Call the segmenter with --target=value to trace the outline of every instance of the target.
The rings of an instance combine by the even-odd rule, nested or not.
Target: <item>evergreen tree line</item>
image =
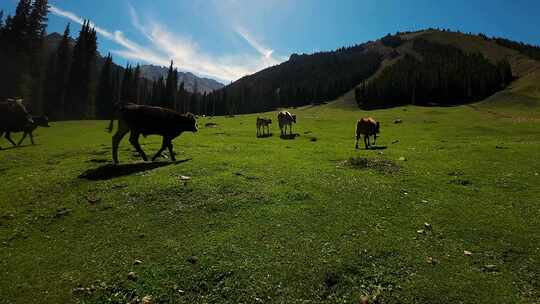
[[[140,67],[128,65],[122,68],[113,63],[113,59],[110,54],[98,65],[97,36],[89,21],[85,21],[75,41],[70,36],[70,25],[68,24],[57,46],[53,49],[48,49],[45,44],[48,4],[46,0],[19,0],[14,16],[9,16],[3,22],[3,13],[0,11],[0,65],[4,68],[0,76],[0,99],[15,97],[23,98],[31,111],[35,113],[44,113],[54,120],[98,118],[107,119],[111,117],[114,103],[121,101],[167,107],[183,112],[191,111],[202,115],[207,109],[205,105],[210,103],[207,95],[198,93],[196,85],[194,94],[186,91],[183,84],[178,85],[178,74],[172,62],[167,77],[154,80],[149,80],[141,77]]]
[[[276,66],[268,68],[252,75],[244,77],[222,89],[213,92],[202,99],[202,107],[207,109],[216,114],[236,114],[266,111],[280,107],[299,106],[319,103],[332,100],[340,96],[371,75],[377,70],[382,60],[382,56],[378,53],[369,50],[362,44],[327,52],[321,52],[310,55],[291,54],[290,60]]]
[[[497,65],[493,64],[481,54],[467,54],[455,47],[436,43],[422,39],[418,39],[413,42],[413,50],[423,57],[419,59],[409,54],[405,55],[395,63],[384,70],[378,77],[362,84],[355,91],[355,96],[360,108],[378,108],[409,104],[425,105],[430,104],[451,105],[483,99],[502,89],[512,81],[512,73],[510,65],[507,60],[502,60]]]
[[[29,99],[35,100],[34,106],[39,109],[43,88],[41,84],[43,77],[43,59],[42,54],[43,42],[47,21],[47,0],[22,0],[18,3],[14,16],[9,16],[3,21],[3,12],[0,12],[0,66],[2,66],[2,73],[0,73],[0,98],[19,96]]]
[[[540,47],[528,44],[526,44],[522,42],[517,42],[509,40],[504,38],[499,38],[495,37],[491,39],[496,42],[498,44],[505,47],[509,48],[514,49],[525,55],[530,57],[538,61],[540,61]]]

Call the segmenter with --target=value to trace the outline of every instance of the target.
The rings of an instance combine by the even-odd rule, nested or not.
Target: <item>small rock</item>
[[[86,198],[89,203],[94,204],[98,203],[100,200],[101,199],[94,195],[88,195],[87,198]]]
[[[421,200],[422,203],[428,203],[428,200],[422,199],[424,200]]]
[[[137,279],[137,274],[134,272],[129,272],[127,276],[128,279],[132,281],[136,281]]]
[[[421,234],[425,233],[425,230],[421,229],[419,230],[417,230],[418,235],[419,234]]]
[[[465,250],[463,251],[464,255],[468,256],[472,256],[472,252],[468,251],[469,250]]]
[[[429,256],[426,258],[426,261],[427,263],[432,265],[436,263],[436,261],[433,257]]]
[[[395,125],[396,124],[398,124],[402,123],[402,120],[401,119],[398,119],[394,120]]]
[[[186,261],[192,264],[196,264],[198,261],[199,260],[197,256],[190,256],[186,258]]]
[[[142,264],[142,261],[141,260],[135,259],[134,261],[134,265],[138,265]]]
[[[141,304],[153,304],[154,302],[153,298],[151,297],[153,296],[147,295],[143,297],[141,302],[143,303]]]
[[[392,143],[393,144],[395,144],[399,142],[399,140],[395,139],[397,140],[393,140]]]
[[[432,225],[426,222],[424,223],[424,227],[428,230],[432,230]]]
[[[401,156],[401,158],[400,156],[398,160],[401,161],[407,161],[407,159],[403,156]]]
[[[369,298],[368,296],[362,296],[360,299],[359,304],[368,304],[370,303]]]
[[[182,175],[178,178],[183,181],[187,181],[191,179],[191,177]]]
[[[492,264],[488,264],[483,266],[482,270],[486,272],[496,272],[497,270],[497,269],[496,265]]]

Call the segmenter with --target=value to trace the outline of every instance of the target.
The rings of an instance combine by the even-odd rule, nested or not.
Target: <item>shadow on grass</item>
[[[269,134],[261,134],[257,135],[257,138],[266,138],[271,137],[274,135],[271,133],[267,133]]]
[[[371,146],[367,149],[370,150],[386,150],[387,148],[387,146]]]
[[[282,139],[287,140],[292,140],[301,135],[297,133],[293,133],[295,134],[283,134],[279,137]]]
[[[118,177],[125,176],[141,172],[147,171],[166,166],[175,165],[186,162],[192,159],[186,159],[173,162],[146,162],[126,164],[117,165],[109,164],[104,165],[93,169],[89,169],[80,174],[79,178],[90,180],[107,180],[112,179]]]
[[[30,147],[38,145],[36,144],[33,145],[29,144],[28,145],[12,146],[12,145],[6,148],[4,148],[0,146],[0,151],[5,150],[18,149]]]

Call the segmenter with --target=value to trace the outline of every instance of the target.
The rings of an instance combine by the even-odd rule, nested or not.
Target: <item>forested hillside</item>
[[[355,90],[356,99],[360,107],[368,108],[388,107],[405,104],[444,104],[449,105],[483,99],[502,89],[512,81],[512,73],[510,65],[507,60],[502,60],[495,65],[482,55],[477,53],[468,54],[455,47],[436,43],[423,39],[412,40],[412,50],[421,56],[417,58],[410,54],[406,54],[394,64],[383,70],[379,76],[363,84]],[[398,41],[399,36],[395,36]]]

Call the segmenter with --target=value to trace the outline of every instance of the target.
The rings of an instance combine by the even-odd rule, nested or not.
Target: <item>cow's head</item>
[[[296,116],[294,113],[292,116],[291,114],[293,122],[296,123]]]
[[[187,113],[186,116],[188,123],[187,128],[188,126],[188,130],[185,131],[197,132],[198,130],[197,123],[195,115],[191,113]]]
[[[43,115],[41,116],[37,116],[33,117],[33,120],[36,126],[45,127],[50,127],[50,125],[48,123],[49,121],[47,116]]]

